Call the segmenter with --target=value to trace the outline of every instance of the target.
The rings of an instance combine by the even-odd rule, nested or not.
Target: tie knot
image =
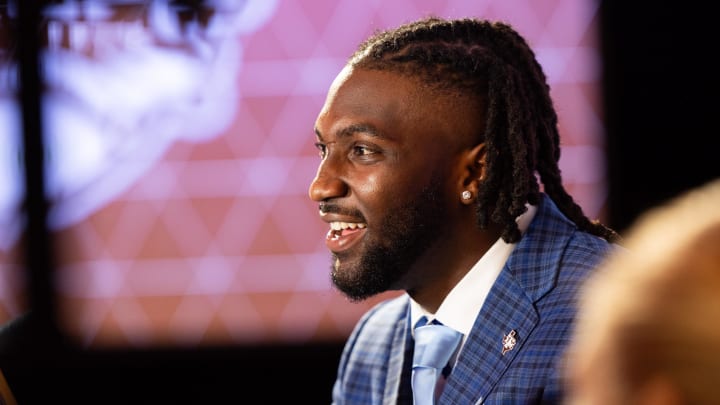
[[[414,356],[413,367],[430,367],[440,369],[445,367],[457,349],[462,337],[461,333],[438,322],[434,321],[429,324],[425,324],[427,319],[424,316],[415,328],[415,352]]]
[[[414,328],[415,345],[412,372],[412,385],[414,405],[433,404],[443,384],[438,382],[443,369],[449,368],[448,363],[457,350],[462,337],[461,333],[436,321],[426,324],[428,319],[423,316]]]
[[[419,327],[426,325],[428,322],[428,318],[425,316],[421,316],[416,323],[413,328],[413,329],[417,329]],[[440,323],[436,320],[431,321],[434,323]]]

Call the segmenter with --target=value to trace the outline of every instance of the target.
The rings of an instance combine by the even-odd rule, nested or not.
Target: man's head
[[[378,33],[362,43],[350,59],[349,64],[360,68],[393,72],[402,76],[418,78],[427,86],[474,100],[475,109],[470,116],[483,121],[475,134],[475,142],[486,144],[487,174],[477,195],[478,223],[482,228],[493,222],[503,227],[503,238],[509,242],[516,242],[521,238],[515,218],[526,210],[526,203],[536,204],[539,200],[540,184],[565,214],[581,228],[614,241],[618,235],[598,223],[590,222],[563,187],[558,163],[560,156],[560,144],[556,114],[545,75],[532,50],[524,38],[508,25],[500,22],[472,19],[447,20],[430,17]]]
[[[580,318],[568,354],[569,405],[584,405],[614,403],[635,404],[687,404],[716,403],[720,377],[720,209],[720,179],[647,213],[632,227],[625,240],[628,252],[620,251],[606,261],[584,287],[579,314]]]
[[[360,299],[391,288],[413,289],[409,279],[430,281],[435,276],[421,270],[408,277],[409,267],[459,254],[460,239],[477,230],[497,230],[507,242],[516,242],[521,238],[515,219],[526,210],[526,203],[538,204],[541,185],[563,212],[581,228],[611,239],[615,234],[600,224],[590,222],[562,186],[558,162],[560,153],[557,119],[542,70],[524,39],[505,24],[469,19],[448,21],[430,17],[377,34],[362,43],[334,82],[316,124],[322,161],[309,191],[328,221],[354,223],[357,229],[331,233],[328,245],[336,258],[334,279],[343,292]],[[470,191],[470,199],[459,199],[463,191]]]
[[[451,233],[464,225],[463,211],[472,210],[469,202],[459,198],[465,189],[477,190],[476,180],[482,167],[473,166],[482,148],[473,144],[480,120],[471,118],[472,101],[424,87],[417,78],[400,76],[395,73],[347,66],[335,80],[316,122],[318,146],[322,160],[316,177],[310,187],[310,197],[319,202],[322,215],[333,227],[326,241],[336,260],[333,276],[336,285],[351,297],[360,299],[391,288],[413,288],[403,277],[420,257],[439,256],[448,251],[447,244],[457,237]]]

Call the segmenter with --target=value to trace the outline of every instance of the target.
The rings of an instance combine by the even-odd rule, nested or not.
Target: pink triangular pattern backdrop
[[[329,257],[323,241],[327,226],[317,218],[316,205],[307,198],[307,189],[319,161],[313,145],[313,124],[330,83],[356,45],[371,32],[432,13],[447,17],[477,16],[508,21],[530,40],[549,78],[560,118],[564,149],[561,163],[566,184],[589,215],[602,218],[605,195],[604,137],[599,98],[600,70],[595,1],[562,0],[420,1],[291,0],[274,2],[265,11],[267,20],[254,30],[235,34],[243,55],[236,73],[238,101],[231,123],[219,134],[201,142],[175,141],[157,162],[124,191],[79,222],[55,231],[61,254],[57,283],[64,329],[86,346],[198,345],[343,339],[363,312],[379,300],[398,293],[388,293],[364,303],[351,303],[332,288],[329,279]],[[11,250],[2,252],[3,265],[0,282],[1,312],[7,319],[20,312],[20,283]]]

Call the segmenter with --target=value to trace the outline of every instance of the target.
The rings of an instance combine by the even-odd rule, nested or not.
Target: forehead
[[[420,89],[417,81],[392,73],[375,70],[357,69],[347,65],[337,76],[330,87],[321,115],[340,116],[374,117],[388,121],[396,121],[401,115],[405,115],[420,107],[422,103],[418,102]],[[416,99],[412,106],[408,105],[412,99]]]
[[[442,93],[427,86],[419,79],[412,76],[405,76],[397,73],[346,66],[337,76],[331,86],[315,126],[323,132],[329,130],[328,126],[339,125],[351,125],[359,121],[389,130],[390,134],[401,134],[405,131],[420,132],[430,132],[434,134],[471,132],[476,120],[471,117],[478,111],[472,111],[466,102],[460,102],[457,95]]]

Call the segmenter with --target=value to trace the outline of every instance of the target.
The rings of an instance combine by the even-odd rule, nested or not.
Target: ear
[[[458,186],[458,196],[462,196],[465,191],[470,192],[470,198],[461,198],[462,203],[467,204],[473,203],[477,197],[481,182],[485,180],[487,168],[486,162],[487,158],[487,151],[486,144],[483,142],[464,152],[462,159],[462,174]]]

